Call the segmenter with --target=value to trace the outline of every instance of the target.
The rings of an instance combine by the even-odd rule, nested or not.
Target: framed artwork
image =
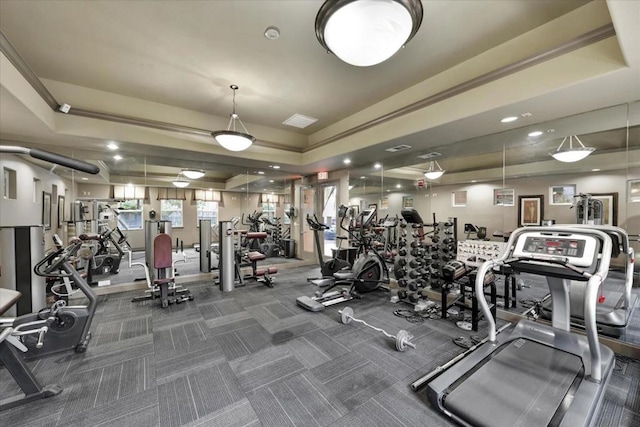
[[[63,196],[58,196],[58,203],[57,207],[58,213],[57,219],[58,217],[58,228],[62,227],[64,222],[65,222],[65,197]]]
[[[411,208],[415,207],[414,206],[414,200],[412,196],[404,196],[402,199],[402,205],[404,209]]]
[[[493,191],[494,195],[493,200],[494,200],[493,204],[500,206],[514,206],[514,201],[515,193],[514,189],[494,189]]]
[[[568,185],[557,185],[549,187],[550,205],[572,205],[574,201],[574,197],[576,194],[576,185],[570,184]]]
[[[618,200],[618,193],[616,192],[614,193],[591,193],[592,198],[595,199],[601,200],[603,204],[603,216],[602,225],[608,225],[617,226],[617,218],[618,214],[617,210]]]
[[[633,179],[627,181],[627,202],[640,202],[640,179]]]
[[[544,212],[544,195],[529,195],[527,196],[519,196],[518,226],[537,226],[541,225]]]
[[[467,192],[465,191],[456,191],[451,193],[452,207],[466,207],[467,201]]]
[[[42,222],[45,230],[51,230],[51,193],[43,191],[42,200]]]

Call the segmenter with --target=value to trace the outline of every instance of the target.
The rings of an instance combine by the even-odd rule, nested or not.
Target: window
[[[218,224],[218,202],[210,201],[205,201],[197,200],[197,223],[199,227],[199,220],[211,220],[212,226]]]
[[[183,227],[183,221],[182,200],[161,200],[161,220],[166,220],[171,221],[173,227]]]
[[[262,203],[262,215],[267,218],[272,220],[275,216],[276,210],[276,204],[274,203]]]
[[[16,171],[8,168],[3,168],[3,197],[6,199],[16,199],[17,197]]]
[[[127,201],[118,202],[117,207],[119,214],[119,220],[126,228],[128,230],[143,229],[143,213],[141,200],[125,200]]]

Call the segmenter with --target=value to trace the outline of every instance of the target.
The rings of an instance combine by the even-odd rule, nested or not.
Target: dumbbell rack
[[[429,291],[440,291],[444,284],[442,270],[445,263],[456,258],[457,238],[457,218],[450,218],[446,221],[441,223],[436,222],[434,213],[434,220],[432,224],[408,224],[404,219],[400,224],[401,230],[398,242],[398,251],[394,264],[394,272],[400,289],[398,293],[399,299],[414,304],[431,296]],[[425,233],[425,228],[431,229]]]

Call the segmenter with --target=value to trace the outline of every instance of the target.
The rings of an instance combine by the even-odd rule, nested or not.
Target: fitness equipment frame
[[[599,287],[607,276],[612,248],[611,237],[598,229],[555,227],[530,227],[518,229],[511,234],[505,253],[497,259],[485,262],[479,268],[475,285],[478,298],[488,324],[488,341],[436,377],[431,373],[413,383],[411,387],[451,418],[466,426],[557,425],[563,427],[589,426],[596,419],[604,394],[604,390],[615,365],[615,357],[610,349],[599,344],[595,320],[595,308]],[[495,322],[489,312],[489,306],[484,295],[482,278],[489,270],[502,265],[510,265],[514,271],[545,276],[552,294],[554,308],[551,326],[525,320],[497,336]],[[585,283],[584,301],[586,336],[570,333],[568,288],[571,280]]]
[[[574,227],[600,230],[608,234],[612,241],[612,254],[614,258],[620,255],[624,256],[624,280],[621,293],[611,289],[611,279],[603,282],[600,297],[596,306],[596,323],[599,333],[617,338],[623,336],[632,317],[637,301],[637,296],[632,294],[635,255],[626,230],[616,226],[594,225],[563,225],[567,227]],[[572,325],[584,328],[584,311],[580,303],[584,296],[584,288],[579,283],[571,281],[570,286],[571,312],[570,313]],[[549,298],[543,302],[539,315],[546,319],[552,319],[552,302]]]
[[[24,315],[14,318],[5,318],[0,321],[0,326],[11,327],[16,330],[21,325],[44,320],[50,317],[56,318],[48,327],[48,339],[43,343],[29,336],[25,336],[21,342],[29,349],[25,357],[34,358],[63,351],[74,350],[79,353],[86,351],[91,337],[90,329],[97,306],[97,296],[80,274],[71,264],[71,260],[76,254],[82,245],[82,241],[74,238],[69,245],[48,255],[34,267],[35,273],[40,276],[58,279],[63,278],[69,278],[80,290],[89,301],[87,306],[65,306],[63,301],[59,301],[50,308],[44,308],[38,312]]]

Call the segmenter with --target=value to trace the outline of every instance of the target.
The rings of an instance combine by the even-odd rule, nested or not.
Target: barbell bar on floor
[[[352,308],[346,306],[344,309],[338,311],[341,316],[341,320],[343,324],[348,324],[352,321],[364,324],[365,326],[382,333],[386,336],[395,340],[396,350],[403,352],[408,348],[406,347],[417,348],[410,340],[414,337],[404,330],[400,330],[395,336],[388,333],[382,329],[371,325],[364,321],[356,318],[353,316],[354,312]]]

